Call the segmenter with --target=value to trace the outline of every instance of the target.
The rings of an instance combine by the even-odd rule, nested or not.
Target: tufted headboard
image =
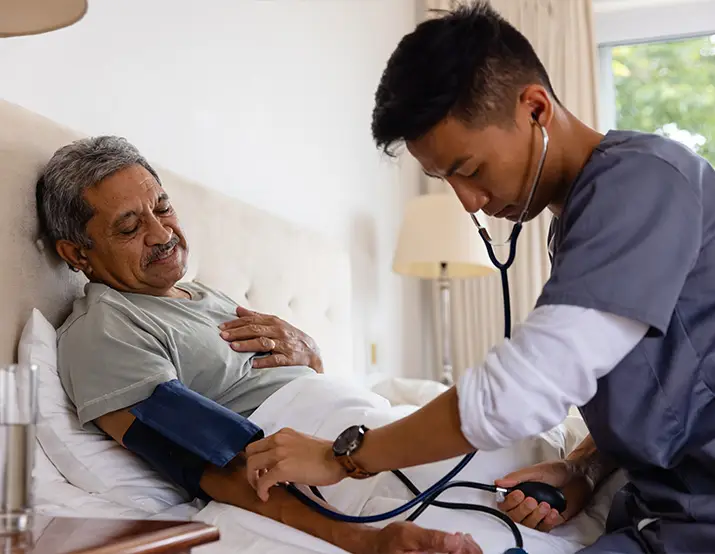
[[[190,265],[186,279],[197,279],[224,292],[248,308],[277,315],[310,334],[320,345],[327,373],[352,375],[352,352],[350,271],[348,254],[322,237],[239,201],[198,185],[160,167],[156,167],[177,211],[189,243]],[[39,242],[35,203],[35,184],[43,166],[56,149],[83,136],[16,105],[0,100],[0,184],[3,194],[0,203],[0,242],[3,264],[0,292],[0,365],[14,361],[19,334],[32,308],[36,307],[57,327],[70,311],[72,300],[83,293],[84,277],[70,271],[49,246]]]

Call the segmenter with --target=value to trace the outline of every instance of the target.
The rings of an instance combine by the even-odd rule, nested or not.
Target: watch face
[[[356,450],[362,441],[363,433],[359,426],[352,426],[342,432],[336,440],[333,447],[334,454],[338,456],[348,455],[349,454]]]

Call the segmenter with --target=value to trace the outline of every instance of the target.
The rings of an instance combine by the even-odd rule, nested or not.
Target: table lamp
[[[454,384],[451,350],[451,283],[454,278],[471,278],[489,275],[496,271],[489,258],[485,247],[469,215],[453,193],[422,195],[414,198],[407,204],[393,260],[393,271],[399,274],[438,281],[440,294],[440,310],[442,325],[442,383],[450,387]]]
[[[56,30],[73,24],[80,20],[85,14],[87,10],[87,0],[0,0],[0,37],[6,37],[30,35],[38,34]]]

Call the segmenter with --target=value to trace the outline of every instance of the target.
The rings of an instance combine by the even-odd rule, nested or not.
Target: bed
[[[322,350],[327,379],[310,385],[312,393],[288,388],[282,397],[269,399],[254,416],[267,429],[298,423],[302,431],[330,437],[356,418],[379,425],[404,415],[443,391],[438,383],[400,379],[385,380],[370,388],[353,365],[350,271],[349,256],[342,248],[321,236],[157,167],[186,231],[191,250],[188,280],[197,279],[222,290],[244,306],[283,317],[315,338]],[[213,502],[207,505],[184,498],[174,488],[160,484],[149,469],[120,456],[129,455],[100,434],[80,436],[58,381],[51,371],[53,338],[46,338],[41,365],[40,417],[35,471],[37,511],[48,514],[149,519],[196,519],[218,525],[223,539],[196,550],[204,554],[243,552],[268,554],[343,552],[333,546],[249,512]],[[34,185],[41,168],[57,148],[83,135],[23,108],[0,100],[0,179],[5,197],[0,205],[0,231],[6,265],[0,294],[3,310],[0,320],[0,353],[4,364],[18,358],[18,342],[35,315],[46,324],[49,337],[69,312],[72,300],[82,293],[84,278],[70,271],[39,238],[35,210]],[[586,432],[577,416],[552,431],[509,450],[478,455],[471,471],[473,479],[493,479],[526,463],[565,455]],[[570,553],[594,539],[602,527],[614,485],[606,488],[586,514],[567,529],[549,536],[524,529],[531,552]],[[369,490],[349,482],[325,493],[339,508],[368,514],[394,506],[407,496],[388,475],[371,480]],[[511,545],[511,536],[502,524],[483,515],[444,514],[430,509],[420,523],[449,530],[473,530],[486,552],[498,552]],[[428,485],[435,475],[455,462],[448,461],[424,471],[417,467],[412,475],[417,484]],[[314,398],[332,397],[334,404],[323,407],[326,418],[314,410]],[[79,455],[76,451],[88,452],[86,459],[64,464],[62,455]],[[113,473],[100,482],[86,480],[95,471]],[[290,420],[280,421],[287,404],[294,407]]]

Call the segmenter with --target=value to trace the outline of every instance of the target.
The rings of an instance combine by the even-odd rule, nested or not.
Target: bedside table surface
[[[219,540],[219,532],[217,528],[200,522],[182,521],[102,519],[35,516],[31,542],[26,539],[30,536],[0,537],[0,552],[18,554],[150,554],[158,553],[168,554],[187,553],[193,547]]]

